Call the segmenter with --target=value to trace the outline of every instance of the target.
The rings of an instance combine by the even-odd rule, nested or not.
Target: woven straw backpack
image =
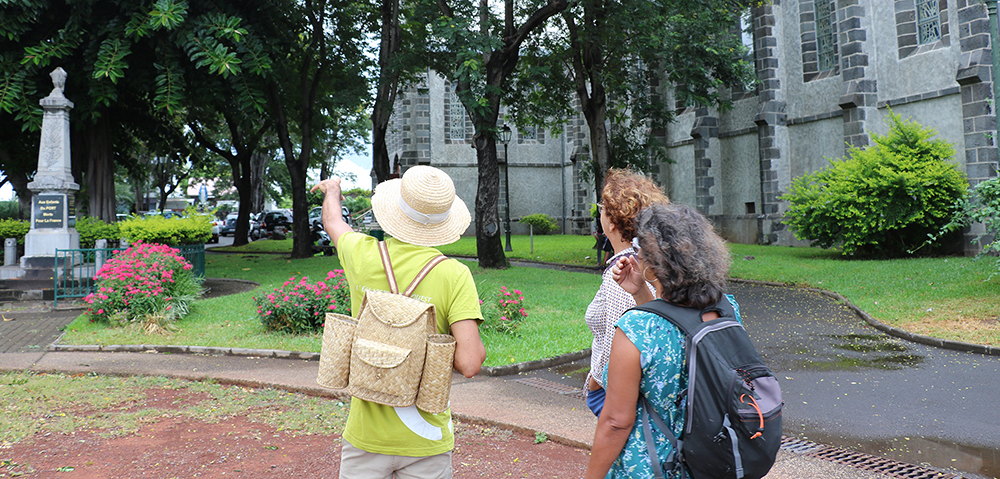
[[[317,382],[324,387],[347,390],[354,397],[389,406],[404,407],[416,404],[418,408],[433,413],[440,413],[447,409],[456,342],[453,336],[437,333],[435,305],[410,297],[417,286],[435,266],[446,260],[445,256],[436,257],[423,267],[406,289],[400,294],[385,242],[379,242],[379,250],[390,288],[390,292],[371,290],[366,292],[357,319],[334,313],[327,313]]]

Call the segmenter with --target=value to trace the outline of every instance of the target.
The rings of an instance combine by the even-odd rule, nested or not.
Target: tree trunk
[[[251,206],[251,192],[253,165],[253,158],[265,131],[270,125],[266,122],[255,130],[251,130],[248,135],[235,117],[228,114],[222,114],[230,132],[229,147],[221,147],[214,141],[205,136],[197,124],[192,123],[188,126],[193,132],[196,139],[201,146],[224,158],[230,166],[232,179],[239,198],[239,207],[233,246],[247,245],[249,229],[249,217]]]
[[[263,153],[255,153],[251,155],[250,174],[250,213],[259,213],[263,211],[265,202],[264,177],[269,159],[269,156]]]
[[[308,167],[309,153],[312,149],[311,114],[312,103],[301,105],[303,118],[301,119],[300,128],[302,140],[298,157],[295,155],[289,132],[288,121],[278,85],[272,81],[268,85],[269,102],[274,116],[274,123],[277,131],[278,139],[289,173],[291,185],[293,205],[293,220],[292,224],[293,242],[291,257],[294,259],[307,258],[313,255],[311,244],[310,228],[308,222],[308,203],[306,191],[306,171]],[[310,71],[304,70],[300,74],[308,76]]]
[[[6,176],[14,191],[17,195],[19,204],[19,217],[24,220],[30,220],[31,216],[32,203],[33,193],[29,190],[27,186],[29,182],[27,174],[22,171],[12,171]]]
[[[572,67],[576,92],[581,103],[581,107],[588,125],[591,159],[594,176],[595,198],[600,201],[603,188],[604,177],[611,164],[610,142],[605,124],[607,116],[607,102],[606,91],[603,84],[604,71],[603,50],[600,38],[594,36],[592,32],[598,32],[603,28],[600,24],[607,10],[606,6],[602,0],[591,0],[583,3],[584,19],[583,17],[584,31],[580,31],[569,13],[563,13],[570,33],[570,40],[573,57]]]
[[[603,97],[604,90],[600,89],[601,98],[599,102],[592,95],[589,108],[584,108],[584,115],[588,125],[590,140],[590,150],[594,173],[594,184],[597,202],[599,202],[602,194],[604,178],[610,166],[610,146],[607,129],[605,125],[606,115],[606,101]]]
[[[501,239],[501,231],[498,210],[499,176],[496,148],[496,140],[491,131],[483,134],[476,133],[474,140],[477,155],[478,175],[478,189],[475,201],[475,208],[477,248],[477,254],[480,266],[484,268],[505,268],[509,266],[504,251]]]
[[[114,178],[115,174],[115,167],[111,149],[109,121],[106,115],[99,117],[96,123],[89,124],[83,132],[87,167],[85,176],[86,180],[86,192],[88,203],[88,215],[102,220],[106,222],[112,222],[116,219],[115,190]]]
[[[390,175],[390,164],[386,141],[386,137],[388,126],[394,106],[395,97],[399,82],[399,72],[391,65],[401,48],[401,32],[399,22],[399,0],[383,0],[380,7],[382,31],[379,54],[379,64],[380,70],[378,88],[371,118],[373,126],[372,140],[373,150],[373,168],[376,174],[376,182],[380,183],[389,179]]]
[[[502,91],[506,80],[516,64],[518,57],[516,49],[491,52],[486,63],[486,102],[489,107],[486,114],[477,114],[478,109],[466,108],[475,125],[476,132],[473,138],[473,145],[477,153],[478,179],[478,188],[475,205],[477,252],[480,267],[500,269],[509,267],[501,240],[501,231],[498,210],[499,182],[499,171],[495,131],[500,109],[500,95],[492,92]],[[467,82],[459,81],[456,90],[460,93],[470,87]]]

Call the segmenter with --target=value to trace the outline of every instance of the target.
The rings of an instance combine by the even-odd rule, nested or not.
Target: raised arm
[[[324,200],[322,210],[322,220],[324,228],[331,238],[335,247],[341,236],[345,233],[355,231],[342,219],[342,202],[343,198],[340,184],[341,182],[340,178],[333,177],[322,181],[313,187],[310,191],[314,191],[318,190],[324,194]]]

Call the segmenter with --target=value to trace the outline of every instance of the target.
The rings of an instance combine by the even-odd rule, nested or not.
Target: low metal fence
[[[58,307],[59,299],[82,298],[96,291],[96,285],[95,276],[105,262],[113,257],[116,253],[126,248],[55,249],[54,300],[54,306]],[[198,278],[205,278],[205,251],[204,244],[178,246],[181,255],[193,266],[192,271]]]

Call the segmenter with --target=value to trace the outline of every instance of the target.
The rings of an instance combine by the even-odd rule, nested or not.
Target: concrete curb
[[[195,354],[221,356],[235,356],[316,361],[320,360],[320,353],[279,350],[195,346],[173,345],[153,345],[143,344],[121,345],[65,345],[54,342],[47,347],[46,352],[154,352],[166,354]],[[591,349],[584,350],[565,354],[549,358],[495,367],[483,367],[481,373],[488,376],[502,376],[511,375],[521,372],[551,367],[575,361],[589,356]]]

